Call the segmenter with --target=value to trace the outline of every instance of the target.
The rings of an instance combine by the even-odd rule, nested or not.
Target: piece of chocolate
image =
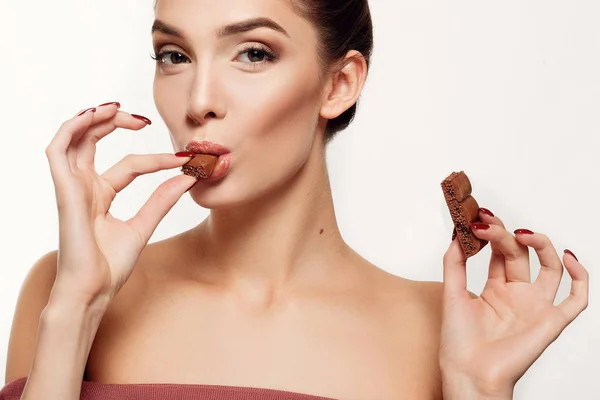
[[[192,158],[189,162],[182,167],[182,172],[186,175],[192,176],[198,179],[205,179],[210,177],[218,161],[218,157],[213,155],[203,154],[198,154]]]
[[[442,181],[441,185],[448,208],[454,225],[456,229],[459,242],[467,258],[477,254],[488,242],[480,239],[475,236],[470,227],[471,223],[479,221],[479,205],[472,195],[472,185],[466,174],[462,171],[458,172],[452,172],[447,178]]]

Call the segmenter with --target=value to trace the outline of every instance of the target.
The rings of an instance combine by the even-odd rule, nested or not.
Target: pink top
[[[83,381],[80,400],[87,400],[221,400],[335,400],[328,398],[278,390],[227,386],[186,384],[111,384]],[[0,390],[0,400],[19,400],[25,385],[27,378],[25,377],[9,383]]]

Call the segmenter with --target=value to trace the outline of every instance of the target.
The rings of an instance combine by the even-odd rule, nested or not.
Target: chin
[[[222,209],[234,206],[237,201],[229,195],[226,195],[222,189],[213,185],[204,185],[200,183],[193,186],[189,191],[189,193],[194,202],[200,206],[207,209]]]
[[[229,179],[226,178],[215,182],[208,182],[204,183],[200,181],[189,190],[189,193],[196,204],[204,208],[214,210],[232,209],[244,206],[250,206],[259,204],[267,200],[267,198],[278,194],[285,183],[268,185],[270,184],[266,182],[250,182],[246,180],[242,182]]]
[[[189,193],[195,203],[204,208],[213,210],[234,208],[247,203],[249,199],[241,195],[239,186],[236,189],[235,185],[228,185],[223,181],[211,183],[204,183],[200,182],[194,185],[189,191]]]

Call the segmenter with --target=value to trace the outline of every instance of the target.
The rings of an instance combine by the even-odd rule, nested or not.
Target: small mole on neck
[[[325,229],[321,229],[319,234],[323,234],[324,230]]]

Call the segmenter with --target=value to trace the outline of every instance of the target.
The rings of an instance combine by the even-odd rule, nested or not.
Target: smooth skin
[[[62,126],[48,151],[61,217],[61,259],[53,252],[38,262],[25,282],[13,325],[7,369],[7,383],[29,373],[36,337],[36,318],[47,303],[63,304],[69,300],[106,311],[88,361],[88,379],[108,383],[170,382],[179,383],[212,383],[267,387],[324,395],[336,398],[387,398],[409,394],[415,398],[441,398],[437,345],[441,345],[439,356],[444,382],[444,398],[510,398],[515,383],[544,350],[587,305],[588,276],[583,266],[568,254],[562,260],[573,281],[572,294],[558,306],[552,306],[564,266],[548,238],[541,234],[510,234],[499,219],[480,212],[480,218],[490,229],[474,229],[476,236],[489,241],[492,248],[489,279],[480,297],[475,297],[466,290],[465,258],[456,239],[452,242],[443,259],[445,284],[403,280],[355,259],[344,268],[354,276],[330,287],[304,304],[295,295],[282,297],[272,304],[230,309],[234,322],[214,323],[220,309],[238,305],[238,300],[205,293],[207,288],[182,280],[178,269],[165,270],[181,261],[189,240],[185,234],[143,247],[157,224],[196,179],[178,175],[161,185],[138,214],[128,221],[117,221],[106,212],[116,194],[139,175],[181,166],[187,160],[168,154],[127,157],[100,176],[92,172],[95,143],[116,128],[141,129],[145,124],[109,106],[76,118]],[[530,282],[528,245],[536,251],[543,269],[535,283]],[[263,378],[273,364],[259,361],[264,357],[280,366],[276,381]],[[307,327],[332,336],[317,342],[307,339]],[[170,360],[173,366],[167,371],[156,360]],[[81,154],[65,144],[70,140],[82,148]],[[241,344],[228,353],[227,349],[235,339]],[[143,327],[127,326],[127,321],[145,323]],[[362,312],[355,319],[343,314]],[[170,304],[165,303],[165,293],[171,293]],[[52,273],[58,262],[58,280]],[[232,353],[242,351],[241,362]],[[297,380],[298,371],[303,371],[303,381]],[[198,366],[198,356],[208,360]],[[332,302],[341,302],[341,307],[332,308]],[[276,327],[277,334],[264,333]],[[166,256],[174,262],[164,265]],[[151,309],[139,308],[152,303]],[[362,336],[378,340],[360,340]],[[323,374],[332,378],[323,382]]]
[[[357,101],[366,78],[366,61],[355,52],[349,52],[340,69],[320,76],[316,53],[317,38],[310,25],[280,0],[159,0],[155,16],[180,30],[183,39],[157,31],[152,38],[158,50],[179,52],[180,63],[158,64],[154,85],[154,98],[177,153],[191,140],[212,140],[232,149],[231,169],[223,181],[207,184],[181,174],[160,185],[140,211],[128,221],[117,221],[107,212],[114,197],[138,175],[180,167],[190,159],[168,154],[129,156],[101,176],[92,169],[96,143],[117,128],[140,130],[146,123],[110,104],[67,120],[46,150],[55,184],[59,216],[59,249],[39,259],[23,284],[11,332],[6,382],[30,375],[29,400],[38,393],[68,400],[78,399],[81,378],[102,383],[196,383],[271,388],[343,399],[442,399],[497,398],[510,398],[515,382],[564,327],[587,305],[587,275],[582,265],[569,256],[562,258],[574,284],[571,299],[554,309],[549,294],[559,278],[554,271],[543,269],[541,283],[515,282],[511,273],[530,269],[525,244],[545,253],[541,264],[562,272],[561,260],[543,235],[515,236],[504,228],[500,220],[481,214],[481,220],[492,228],[475,234],[490,241],[492,247],[491,278],[480,298],[470,295],[465,286],[465,261],[455,240],[443,258],[445,283],[412,281],[389,274],[362,258],[345,243],[337,226],[325,160],[324,132],[326,121],[341,114]],[[166,240],[147,244],[158,223],[187,190],[196,203],[211,210],[211,216],[194,228]],[[219,26],[252,16],[267,16],[285,27],[289,37],[264,28],[221,39],[213,35]],[[245,47],[249,42],[278,49],[279,61],[250,66]],[[66,336],[85,344],[68,355],[56,349]],[[548,318],[530,318],[530,306]],[[511,281],[501,282],[499,271],[505,271]]]
[[[444,393],[454,391],[457,385],[493,398],[510,398],[516,382],[542,353],[579,314],[587,307],[589,279],[586,269],[571,255],[566,252],[561,259],[547,236],[526,230],[517,230],[514,235],[506,230],[501,220],[484,212],[479,212],[482,223],[475,224],[473,230],[478,238],[490,241],[492,252],[489,267],[488,280],[480,296],[474,300],[466,290],[465,259],[457,239],[453,241],[444,258],[444,280],[445,284],[440,359],[442,370],[448,371]],[[563,263],[572,280],[571,294],[557,306],[553,305],[563,273]],[[529,258],[529,247],[533,248],[539,259],[541,268],[537,279],[532,284]]]

